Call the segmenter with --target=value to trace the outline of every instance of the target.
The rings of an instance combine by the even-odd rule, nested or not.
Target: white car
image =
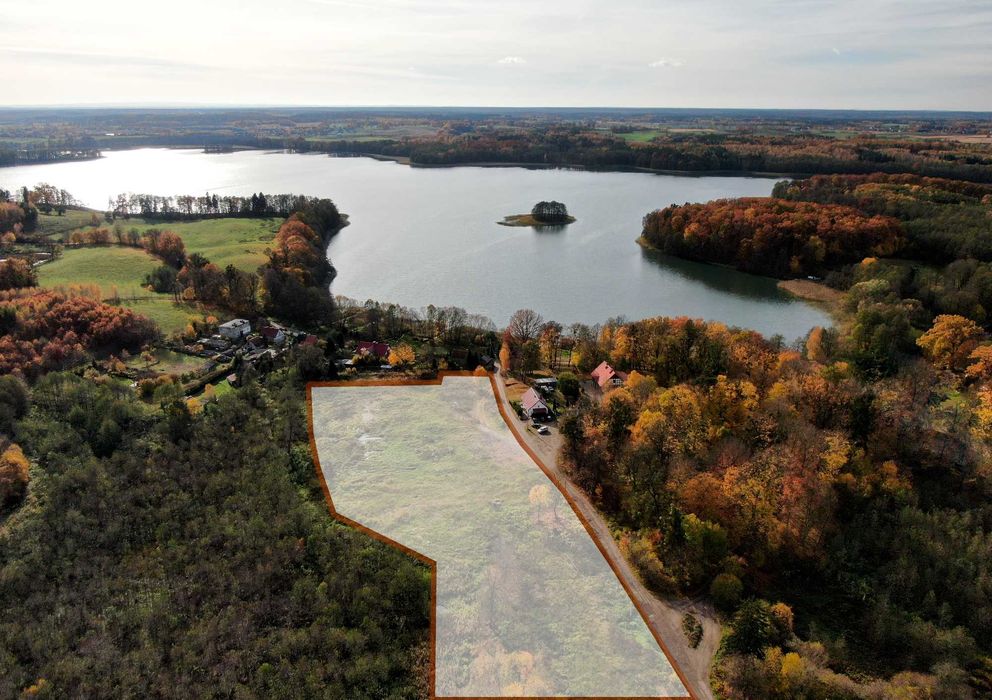
[[[538,434],[543,435],[548,435],[552,432],[549,430],[551,429],[546,426],[541,426],[541,427],[537,429]]]

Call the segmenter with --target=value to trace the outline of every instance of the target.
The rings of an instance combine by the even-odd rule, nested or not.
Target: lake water
[[[748,177],[698,177],[540,169],[467,167],[427,169],[368,159],[253,151],[208,155],[196,150],[142,149],[112,152],[98,160],[0,169],[0,187],[10,188],[47,182],[70,192],[88,206],[105,209],[109,198],[121,192],[165,194],[237,194],[289,192],[331,197],[352,222],[330,244],[328,254],[339,272],[331,291],[362,300],[370,298],[420,309],[428,304],[460,306],[504,324],[515,309],[527,307],[561,323],[596,323],[618,315],[633,320],[656,315],[685,315],[780,334],[789,340],[805,334],[813,325],[829,325],[831,319],[819,309],[779,291],[774,281],[721,268],[654,255],[637,245],[643,214],[670,204],[770,194],[774,180]],[[541,199],[563,201],[578,221],[556,232],[497,225],[505,215],[525,212]]]

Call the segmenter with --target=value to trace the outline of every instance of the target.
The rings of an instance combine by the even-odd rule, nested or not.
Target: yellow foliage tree
[[[806,353],[809,360],[823,364],[829,360],[824,346],[824,338],[825,332],[822,327],[817,326],[810,331],[806,344]]]
[[[29,480],[29,463],[20,447],[14,443],[10,443],[0,454],[0,509],[18,502],[24,497]]]
[[[967,367],[965,371],[967,376],[971,379],[977,381],[984,381],[992,378],[992,345],[981,345],[973,350],[968,358],[971,363]]]
[[[392,348],[387,359],[391,365],[398,366],[403,366],[412,365],[415,361],[416,357],[413,348],[407,344],[401,344]]]
[[[974,322],[967,318],[957,315],[938,315],[929,330],[917,339],[917,343],[926,357],[939,367],[946,369],[963,369],[969,357],[976,348],[983,335],[981,328]]]

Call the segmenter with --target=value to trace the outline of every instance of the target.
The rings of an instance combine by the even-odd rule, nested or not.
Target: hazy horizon
[[[285,0],[277,12],[260,0],[207,3],[176,0],[164,11],[145,12],[122,0],[95,0],[86,4],[57,0],[7,7],[0,31],[0,66],[12,76],[4,102],[7,107],[163,106],[216,107],[252,106],[287,107],[505,106],[679,108],[976,111],[992,111],[992,5],[981,0],[954,0],[941,4],[896,1],[756,0],[745,4],[728,0],[619,0],[608,5],[587,0],[535,4],[512,0],[497,3],[462,0]]]

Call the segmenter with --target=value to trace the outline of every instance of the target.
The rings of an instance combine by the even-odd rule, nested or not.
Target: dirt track
[[[623,556],[604,519],[581,490],[570,481],[558,463],[557,457],[561,442],[560,434],[554,428],[551,435],[541,436],[527,429],[527,423],[511,417],[514,429],[555,476],[591,527],[605,552],[641,607],[647,614],[649,624],[664,641],[673,660],[681,671],[695,697],[701,700],[712,700],[713,696],[709,686],[710,666],[719,644],[720,627],[713,610],[708,604],[687,600],[665,600],[659,598],[645,588]],[[681,626],[683,614],[692,611],[704,626],[703,640],[696,649],[689,649]],[[515,411],[510,407],[504,379],[497,373],[496,385],[501,402],[508,416],[515,416]]]

